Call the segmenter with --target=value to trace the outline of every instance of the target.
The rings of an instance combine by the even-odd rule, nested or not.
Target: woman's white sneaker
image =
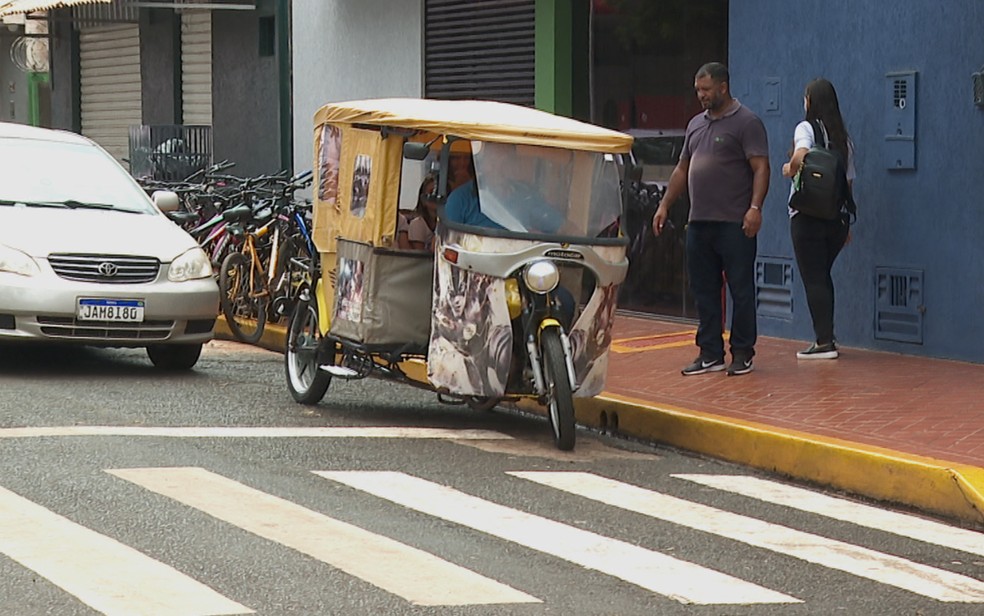
[[[836,359],[839,357],[839,353],[835,345],[832,343],[824,345],[819,345],[814,343],[807,349],[803,351],[797,352],[797,359]]]

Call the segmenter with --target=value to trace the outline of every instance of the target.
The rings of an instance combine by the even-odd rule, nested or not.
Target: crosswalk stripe
[[[264,538],[281,544],[324,562],[415,604],[431,606],[474,605],[516,603],[540,603],[538,599],[423,551],[337,520],[200,468],[136,468],[107,470],[111,474],[163,495]]]
[[[984,602],[984,582],[857,546],[717,509],[584,472],[511,472],[509,474],[624,509],[790,556],[946,602]]]
[[[706,568],[620,541],[490,502],[429,481],[398,472],[339,472],[315,471],[318,475],[415,510],[489,534],[615,577],[684,603],[713,604],[796,603],[800,600]]]
[[[55,426],[42,427],[0,428],[0,439],[7,438],[93,436],[156,437],[187,438],[391,438],[469,440],[512,440],[511,436],[498,432],[485,430],[402,427],[245,427],[226,426],[206,427],[151,427],[129,426]]]
[[[829,496],[804,489],[750,476],[686,474],[674,474],[673,477],[763,501],[885,532],[965,552],[984,556],[984,534],[951,526],[914,516],[886,510],[841,498]]]
[[[250,614],[252,610],[223,596],[198,581],[115,540],[79,525],[5,488],[0,488],[0,552],[58,586],[95,610],[111,616],[190,616]]]

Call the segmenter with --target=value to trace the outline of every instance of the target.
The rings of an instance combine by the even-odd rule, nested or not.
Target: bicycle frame
[[[257,291],[257,273],[265,270],[264,266],[256,247],[256,240],[266,236],[275,219],[254,230],[246,232],[244,236],[244,243],[241,250],[249,259],[251,265],[249,284],[250,297],[256,298],[266,296],[270,294],[269,288],[273,273],[271,265],[263,290]],[[270,263],[274,263],[278,247],[274,244]],[[277,239],[277,229],[274,229],[274,239]]]

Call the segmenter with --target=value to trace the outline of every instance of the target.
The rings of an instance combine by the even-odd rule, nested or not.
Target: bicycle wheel
[[[219,281],[221,308],[229,327],[236,339],[246,343],[253,344],[259,341],[263,334],[266,320],[266,295],[253,288],[250,279],[251,263],[243,253],[235,252],[226,256],[221,265]],[[253,285],[262,285],[263,272],[258,272],[253,277]]]
[[[548,418],[553,432],[555,444],[558,449],[566,451],[573,449],[575,444],[575,418],[572,391],[568,374],[568,368],[558,327],[550,327],[541,332],[541,349],[544,374],[548,398]]]
[[[287,342],[284,357],[286,382],[292,397],[299,403],[310,405],[317,404],[324,396],[330,384],[332,375],[320,369],[318,353],[322,340],[319,324],[317,300],[312,298],[306,301],[298,301],[289,323]],[[331,361],[335,360],[332,353]]]

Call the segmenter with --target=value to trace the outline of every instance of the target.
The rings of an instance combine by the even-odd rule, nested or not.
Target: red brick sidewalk
[[[621,315],[615,321],[614,339],[605,391],[651,402],[813,434],[971,466],[984,467],[984,365],[843,348],[839,360],[796,360],[795,352],[807,346],[804,342],[759,337],[753,374],[729,378],[722,372],[684,378],[679,371],[697,355],[692,325]]]

